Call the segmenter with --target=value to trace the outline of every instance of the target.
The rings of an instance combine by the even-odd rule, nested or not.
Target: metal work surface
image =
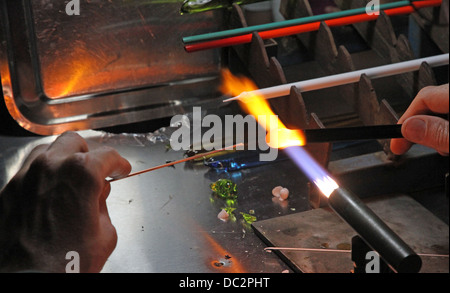
[[[196,167],[188,163],[182,164],[111,183],[112,190],[107,202],[111,219],[117,230],[119,243],[104,268],[103,272],[265,272],[281,273],[289,267],[275,255],[264,251],[265,244],[254,234],[249,224],[242,222],[242,217],[239,212],[247,213],[252,209],[257,219],[264,219],[298,212],[309,209],[306,179],[289,160],[266,166],[230,173],[216,173],[201,165]],[[182,159],[184,152],[169,151],[163,135],[137,135],[109,134],[102,132],[88,131],[79,133],[87,139],[91,148],[100,144],[112,146],[132,164],[133,172],[162,164],[169,160]],[[25,156],[36,144],[53,142],[54,137],[2,137],[0,138],[1,156],[1,186],[14,175]],[[223,222],[216,217],[224,205],[223,200],[212,195],[210,184],[221,178],[229,178],[238,185],[238,196],[235,222]],[[292,196],[282,203],[271,195],[272,188],[281,184],[289,188]]]
[[[351,271],[353,266],[350,254],[351,244],[351,238],[356,235],[352,228],[344,222],[332,211],[326,208],[321,208],[310,211],[252,223],[253,227],[269,246],[288,248],[323,249],[322,252],[313,251],[275,250],[297,271],[309,273],[347,273]],[[448,257],[449,229],[447,225],[407,195],[391,195],[374,197],[367,201],[367,205],[403,239],[416,253],[421,254],[447,255],[447,256],[422,256],[422,273],[448,273]],[[327,249],[341,251],[326,252]]]
[[[201,272],[267,272],[278,273],[292,269],[274,253],[264,251],[266,244],[255,234],[250,224],[244,223],[240,212],[248,213],[252,209],[259,222],[270,219],[282,222],[284,216],[297,218],[307,217],[308,213],[320,213],[320,210],[311,211],[308,195],[307,178],[288,160],[230,173],[222,173],[212,172],[206,167],[188,162],[112,183],[112,190],[107,202],[110,216],[118,234],[118,245],[104,267],[103,272]],[[134,171],[138,171],[184,157],[184,152],[168,150],[166,132],[162,130],[154,133],[140,134],[113,134],[97,131],[84,131],[79,133],[88,140],[91,149],[99,145],[112,146],[131,163]],[[4,186],[20,167],[21,163],[31,149],[38,144],[53,142],[54,137],[16,137],[0,136],[0,186]],[[238,196],[235,214],[236,221],[221,222],[217,217],[225,202],[212,194],[210,184],[221,178],[230,179],[238,185]],[[290,189],[290,195],[287,201],[280,201],[271,194],[272,189],[279,184]],[[421,211],[415,217],[426,215],[427,221],[423,221],[422,225],[433,225],[437,220],[429,213],[425,213],[423,208],[414,206]],[[291,225],[266,230],[268,234],[290,229]],[[320,228],[315,232],[321,235],[327,235],[330,230],[317,222]],[[408,222],[405,226],[417,231],[415,224]],[[442,197],[436,202],[448,207],[448,201],[442,204]],[[448,208],[444,211],[448,222]],[[351,229],[345,229],[351,235]],[[305,223],[301,222],[298,229]],[[439,237],[445,237],[444,233]]]
[[[222,66],[250,77],[261,88],[359,70],[448,52],[448,47],[437,38],[426,38],[428,22],[425,16],[443,12],[437,8],[429,8],[424,15],[390,17],[382,13],[377,21],[334,28],[322,23],[317,31],[276,39],[264,40],[254,32],[251,43],[228,48],[189,54],[183,50],[182,37],[229,28],[244,27],[251,23],[248,11],[236,4],[229,10],[182,16],[178,14],[179,1],[106,1],[82,1],[81,16],[68,16],[65,12],[65,1],[47,0],[0,0],[0,71],[3,96],[12,121],[32,133],[52,135],[68,130],[76,130],[87,139],[91,148],[100,145],[111,146],[130,162],[135,172],[183,158],[185,151],[174,151],[169,146],[170,129],[153,130],[170,124],[167,120],[178,114],[192,115],[193,107],[201,107],[202,114],[232,115],[243,114],[236,103],[222,103],[223,95],[218,90]],[[292,216],[295,220],[323,212],[324,198],[289,159],[228,173],[212,170],[201,163],[185,163],[114,182],[107,204],[119,237],[117,246],[102,272],[278,272],[298,270],[291,261],[265,250],[264,233],[294,235],[298,231],[290,226],[261,231],[259,237],[250,224],[245,222],[241,213],[252,213],[259,223],[279,222]],[[389,194],[408,194],[445,223],[447,231],[432,241],[436,245],[446,234],[448,251],[448,196],[443,195],[443,186],[448,183],[448,160],[431,149],[416,145],[406,155],[396,156],[391,153],[388,140],[309,144],[305,147],[319,163],[329,171],[339,184],[363,198]],[[448,65],[435,68],[424,62],[419,70],[381,79],[373,79],[363,76],[357,83],[308,92],[292,87],[289,96],[270,100],[270,105],[286,126],[293,129],[311,129],[350,126],[395,124],[417,93],[425,86],[448,83]],[[35,145],[53,142],[54,136],[41,137],[2,126],[0,134],[0,188],[20,169],[21,163]],[[226,203],[211,191],[210,184],[220,179],[229,179],[238,185],[238,196],[234,213],[237,219],[223,222],[217,216]],[[362,7],[369,1],[296,1],[280,0],[280,13],[287,19],[325,13],[325,7],[314,7],[309,4],[334,2]],[[431,221],[422,219],[420,229],[438,222],[418,204],[412,209]],[[272,196],[272,189],[280,184],[290,190],[290,197],[284,201]],[[326,266],[342,259],[311,260],[311,266]],[[320,223],[314,223],[317,235],[326,235],[327,229]],[[404,214],[396,214],[390,220],[403,223]],[[435,23],[429,24],[448,32],[448,20],[445,26]],[[412,216],[404,227],[416,229]],[[351,241],[346,237],[334,245]],[[437,233],[429,229],[431,239]],[[350,259],[345,257],[345,270]],[[347,227],[344,233],[353,234]]]
[[[67,15],[65,8],[67,2],[34,0],[30,1],[2,0],[0,4],[0,72],[4,98],[10,113],[22,126],[32,132],[44,135],[58,134],[66,130],[84,130],[142,121],[172,116],[184,112],[184,107],[191,105],[201,105],[203,101],[217,97],[217,91],[220,57],[217,51],[204,52],[200,54],[185,54],[181,40],[182,36],[219,29],[221,24],[221,13],[210,12],[194,15],[179,15],[180,3],[153,3],[149,1],[81,1],[80,15]]]
[[[221,175],[208,172],[205,168],[190,168],[188,163],[169,168],[112,183],[113,193],[108,200],[112,220],[119,232],[119,240],[117,249],[105,265],[104,272],[111,272],[276,272],[280,273],[286,268],[279,260],[263,251],[264,245],[254,234],[249,225],[243,222],[238,211],[247,213],[253,208],[256,217],[263,218],[293,212],[291,208],[298,210],[307,207],[307,198],[299,193],[283,205],[272,201],[271,190],[280,178],[270,176],[270,169],[255,169],[234,173],[232,179],[238,186],[238,208],[235,212],[237,221],[224,223],[216,217],[224,206],[224,201],[212,195],[210,184],[220,178],[226,178],[228,174]],[[172,160],[181,158],[181,153],[166,152],[165,144],[158,144],[149,148],[132,148],[119,146],[119,150],[127,154],[138,168],[145,168]],[[277,166],[287,172],[287,163]],[[292,190],[300,185],[293,183]]]

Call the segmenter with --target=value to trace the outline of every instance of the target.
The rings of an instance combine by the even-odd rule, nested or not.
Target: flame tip
[[[222,71],[223,82],[221,88],[222,93],[226,94],[230,94],[236,97],[243,97],[237,101],[239,101],[241,107],[248,113],[254,116],[258,123],[268,131],[266,138],[269,146],[273,148],[284,148],[295,145],[300,146],[305,145],[306,141],[303,132],[300,130],[292,130],[285,127],[272,110],[268,102],[262,97],[255,92],[258,88],[252,80],[244,76],[234,76],[228,68],[224,68]],[[272,117],[276,117],[276,119],[272,119]]]

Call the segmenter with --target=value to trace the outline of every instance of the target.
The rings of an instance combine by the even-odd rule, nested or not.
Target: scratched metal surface
[[[70,130],[93,129],[154,119],[171,116],[184,112],[185,106],[200,105],[203,101],[217,98],[218,77],[221,63],[220,51],[213,50],[196,54],[185,53],[181,37],[219,30],[222,24],[220,12],[210,12],[193,15],[179,15],[180,2],[135,0],[125,1],[80,1],[80,15],[67,15],[64,8],[68,1],[50,0],[34,0],[30,1],[0,0],[0,72],[4,99],[13,117],[27,130],[43,135],[51,135]]]
[[[134,177],[112,183],[112,190],[107,202],[110,216],[118,234],[118,245],[104,267],[103,272],[166,272],[170,273],[197,272],[201,273],[216,272],[268,272],[279,273],[290,268],[274,254],[264,252],[265,245],[248,224],[244,224],[239,213],[253,210],[258,220],[296,213],[309,209],[306,180],[290,161],[283,161],[272,165],[245,170],[228,174],[219,174],[209,171],[206,167],[183,164]],[[183,152],[167,151],[166,141],[152,142],[152,136],[112,134],[94,131],[84,131],[79,133],[87,139],[91,147],[102,144],[114,147],[132,164],[134,172],[183,157]],[[0,176],[1,187],[15,174],[26,155],[36,144],[53,142],[54,137],[12,137],[0,136]],[[236,222],[223,222],[216,217],[224,205],[223,201],[212,196],[209,185],[220,178],[229,178],[238,184],[238,195],[236,215]],[[292,193],[287,201],[274,200],[270,190],[277,185],[287,186]]]
[[[102,271],[106,273],[121,272],[158,272],[179,273],[190,272],[197,273],[220,272],[269,272],[278,273],[286,270],[291,271],[290,266],[275,254],[263,251],[266,245],[248,224],[243,223],[239,213],[254,210],[258,222],[310,211],[306,178],[289,160],[231,173],[216,173],[203,166],[185,163],[112,183],[112,190],[107,202],[111,218],[118,232],[118,244]],[[81,131],[81,135],[86,138],[91,148],[100,145],[112,146],[132,164],[134,172],[182,158],[184,153],[167,150],[167,136],[162,132],[139,134],[114,134],[98,131]],[[33,147],[39,144],[52,142],[55,137],[21,136],[12,136],[0,135],[0,187],[4,186],[20,167],[21,163]],[[238,184],[238,195],[236,215],[237,221],[223,222],[216,217],[224,205],[223,200],[214,197],[210,189],[210,184],[221,178],[228,178]],[[448,198],[440,192],[431,192],[425,191],[414,197],[424,206],[448,224]],[[290,190],[290,198],[282,203],[271,195],[272,188],[281,184]]]
[[[355,235],[354,230],[331,210],[326,207],[314,210],[257,222],[252,224],[268,245],[278,247],[292,248],[292,247],[341,250],[341,252],[319,252],[283,250],[275,252],[292,265],[296,271],[308,273],[349,273],[353,268],[350,251],[351,247],[351,240]],[[367,206],[371,209],[418,254],[421,255],[422,263],[420,273],[449,273],[448,255],[449,247],[449,226],[436,217],[411,197],[403,194],[391,194],[387,196],[378,196],[365,200]]]

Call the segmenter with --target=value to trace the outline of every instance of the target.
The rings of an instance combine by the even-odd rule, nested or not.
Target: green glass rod
[[[229,8],[235,3],[239,5],[251,4],[258,2],[267,1],[265,0],[185,0],[180,10],[180,14],[190,14],[202,12],[216,9],[225,8]]]
[[[186,44],[216,39],[250,33],[257,31],[262,31],[280,28],[314,22],[349,16],[366,13],[366,7],[352,9],[324,14],[282,21],[234,29],[192,36],[185,37],[181,40]],[[400,1],[396,2],[390,3],[380,5],[379,9],[382,10],[400,7],[410,5],[410,1]]]

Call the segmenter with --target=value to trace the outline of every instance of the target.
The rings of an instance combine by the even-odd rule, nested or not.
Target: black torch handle
[[[305,135],[307,143],[315,143],[339,141],[347,141],[366,140],[381,139],[402,138],[401,127],[403,126],[400,124],[395,124],[391,125],[379,125],[369,126],[353,127],[331,128],[309,129],[304,130]]]
[[[357,197],[350,192],[342,188],[338,188],[329,197],[328,202],[331,208],[358,233],[365,242],[374,250],[393,268],[400,273],[418,273],[422,264],[421,258],[393,231],[370,209]]]

